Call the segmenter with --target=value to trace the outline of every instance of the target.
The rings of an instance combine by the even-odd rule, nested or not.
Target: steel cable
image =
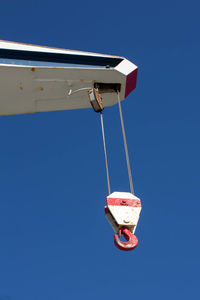
[[[104,151],[105,159],[106,171],[107,179],[108,193],[110,196],[111,192],[110,184],[109,173],[108,165],[107,154],[106,147],[105,136],[104,129],[103,116],[102,112],[100,113],[101,119],[102,134],[103,140]]]
[[[117,92],[118,98],[119,111],[120,115],[121,123],[123,138],[124,142],[124,146],[126,158],[127,167],[128,171],[129,181],[131,193],[134,194],[133,182],[132,177],[130,163],[128,151],[126,136],[125,131],[123,118],[121,106],[120,97],[119,91]]]

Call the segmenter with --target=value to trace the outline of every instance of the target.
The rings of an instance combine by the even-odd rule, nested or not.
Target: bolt
[[[126,204],[126,200],[122,200],[121,203],[121,205],[125,205]]]
[[[125,223],[129,223],[130,222],[129,218],[126,218],[122,221]]]

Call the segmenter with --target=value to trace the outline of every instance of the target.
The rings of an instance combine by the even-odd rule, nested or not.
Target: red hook
[[[119,229],[119,233],[114,235],[114,243],[117,248],[124,251],[128,251],[132,250],[136,248],[138,244],[138,240],[136,236],[132,233],[131,232],[127,227],[123,227]],[[123,242],[120,240],[121,234],[122,234],[127,241],[128,242]]]

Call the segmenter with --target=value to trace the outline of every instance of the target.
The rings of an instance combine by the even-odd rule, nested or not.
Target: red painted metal
[[[107,197],[107,205],[123,206],[136,207],[141,207],[141,201],[138,199],[125,199],[115,198],[111,198]]]
[[[117,234],[114,235],[114,243],[117,248],[124,251],[130,251],[136,248],[138,244],[138,240],[136,236],[132,233],[130,231],[127,227],[121,227],[117,236]],[[120,239],[120,238],[122,234],[127,241],[128,242],[122,242]]]
[[[136,87],[137,77],[138,69],[135,70],[129,74],[127,76],[126,81],[125,96],[126,98]]]

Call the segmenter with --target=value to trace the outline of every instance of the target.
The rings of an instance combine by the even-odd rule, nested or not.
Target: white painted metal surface
[[[86,89],[73,94],[73,91],[84,88],[92,88],[96,82],[104,84],[120,84],[120,98],[123,99],[135,88],[137,75],[137,66],[122,57],[113,56],[77,51],[52,48],[0,41],[0,115],[22,114],[49,111],[63,110],[87,108],[91,107]],[[103,92],[103,106],[113,106],[117,101],[116,93],[108,92]],[[37,55],[62,55],[61,62],[51,61],[51,58],[43,60],[40,58],[37,62]],[[96,60],[101,59],[101,65],[83,63],[79,63],[80,57]],[[117,65],[110,66],[106,66],[106,60],[111,59],[118,61]],[[73,62],[62,62],[70,56],[73,56]],[[34,59],[24,58],[29,55],[33,55]],[[67,95],[71,89],[71,95]]]
[[[134,195],[130,193],[124,192],[114,192],[108,196],[107,199],[108,208],[113,218],[110,218],[110,214],[106,215],[109,221],[115,232],[118,232],[119,228],[123,226],[130,228],[131,232],[135,233],[134,232],[136,228],[137,224],[139,220],[141,209],[141,203],[139,198]],[[126,199],[130,203],[133,199],[133,203],[128,205],[125,203]],[[112,221],[115,220],[116,224]],[[123,205],[123,199],[125,200]]]

